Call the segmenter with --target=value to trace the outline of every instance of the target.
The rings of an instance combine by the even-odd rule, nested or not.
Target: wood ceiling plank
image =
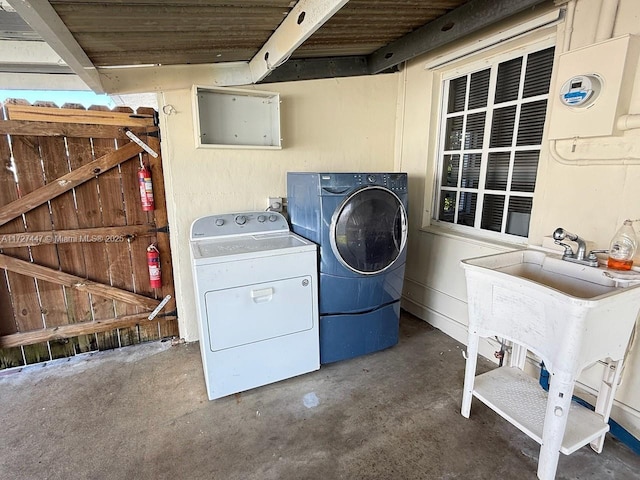
[[[256,42],[262,42],[269,37],[273,30],[268,29],[260,30],[253,29],[245,31],[237,29],[230,31],[220,31],[216,30],[206,31],[196,31],[182,32],[178,35],[159,36],[159,32],[131,32],[125,35],[118,32],[112,33],[105,33],[77,34],[78,39],[87,51],[103,49],[128,51],[132,51],[135,57],[135,51],[158,50],[172,46],[176,48],[205,48],[217,45],[227,48],[249,47],[256,46]]]
[[[190,6],[195,7],[218,6],[247,7],[262,7],[277,6],[283,8],[290,6],[291,0],[164,0],[161,5],[170,6]],[[50,0],[50,3],[56,8],[62,5],[85,5],[90,6],[104,4],[106,0]],[[130,4],[133,2],[140,5],[159,5],[158,0],[111,0],[109,3],[117,6]]]
[[[139,52],[134,64],[131,56],[125,52],[117,51],[110,51],[91,53],[92,58],[96,65],[106,65],[110,66],[125,65],[171,65],[200,64],[222,62],[233,62],[246,61],[256,53],[257,49],[248,48],[240,50],[235,49],[229,50],[216,48],[212,47],[193,50],[187,50],[183,49],[177,50],[170,49]],[[115,72],[106,69],[101,71],[101,74],[114,74]],[[118,75],[127,74],[123,69],[118,69]],[[148,91],[149,86],[145,86],[146,90],[141,91]],[[141,72],[132,72],[137,75]]]
[[[74,35],[81,33],[131,32],[133,23],[135,32],[147,31],[154,32],[182,32],[218,29],[231,30],[235,28],[253,29],[258,28],[274,31],[286,16],[288,9],[273,7],[259,8],[203,7],[168,6],[159,4],[155,6],[143,5],[129,5],[115,8],[111,5],[94,5],[81,11],[75,6],[58,7],[56,10],[69,29]]]

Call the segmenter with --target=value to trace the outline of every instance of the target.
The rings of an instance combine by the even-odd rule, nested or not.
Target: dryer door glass
[[[332,219],[332,246],[337,257],[345,266],[358,273],[369,274],[379,273],[392,265],[403,250],[406,239],[406,213],[403,204],[396,195],[384,187],[367,187],[357,191],[345,199]]]

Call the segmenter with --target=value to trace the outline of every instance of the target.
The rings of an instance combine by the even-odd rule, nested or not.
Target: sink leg
[[[469,418],[473,393],[475,375],[477,363],[477,359],[479,339],[479,335],[470,333],[468,339],[467,354],[465,372],[461,413],[465,418]]]
[[[614,361],[609,359],[604,372],[595,407],[595,412],[603,416],[603,421],[608,424],[617,386],[619,382],[622,369],[622,361]],[[590,445],[593,450],[598,453],[602,452],[605,434],[592,441]]]
[[[542,436],[542,445],[540,451],[537,475],[540,480],[553,480],[555,477],[560,451],[568,417],[574,386],[574,381],[567,378],[560,378],[558,375],[552,374]]]
[[[519,368],[520,370],[524,370],[527,356],[527,349],[523,346],[516,343],[512,343],[512,351],[510,361],[510,366]]]

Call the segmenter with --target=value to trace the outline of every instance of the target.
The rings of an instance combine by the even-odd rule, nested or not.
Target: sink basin
[[[483,337],[496,335],[518,343],[542,357],[550,371],[558,368],[576,377],[584,367],[601,358],[622,358],[628,337],[635,322],[640,304],[640,290],[638,285],[626,287],[618,286],[614,280],[603,275],[606,269],[585,266],[562,260],[560,256],[529,249],[464,260],[461,265],[465,269],[469,306],[469,329]]]
[[[532,250],[521,250],[502,254],[482,257],[463,261],[463,265],[475,266],[501,273],[533,282],[542,286],[550,288],[561,294],[582,299],[591,299],[605,295],[615,294],[616,286],[615,281],[603,275],[605,269],[586,266],[562,260],[559,256],[555,256]]]

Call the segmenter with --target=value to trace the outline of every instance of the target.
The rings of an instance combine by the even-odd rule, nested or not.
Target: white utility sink
[[[562,260],[560,256],[527,249],[465,260],[461,263],[466,275],[469,316],[469,343],[461,414],[469,418],[472,396],[478,398],[542,445],[538,471],[539,478],[549,480],[555,477],[559,452],[569,454],[589,443],[600,452],[624,356],[640,309],[640,285],[623,287],[604,275],[606,269],[586,266]],[[601,388],[595,412],[587,410],[577,412],[571,401],[575,381],[585,367],[602,358],[609,363]],[[515,343],[510,367],[499,368],[475,378],[476,361],[479,337],[497,336]],[[531,350],[543,360],[550,373],[551,385],[548,394],[542,391],[535,380],[522,373],[527,350]]]
[[[543,358],[550,372],[559,367],[576,375],[586,366],[604,357],[622,358],[640,306],[640,286],[625,287],[617,286],[614,280],[603,275],[606,269],[591,267],[564,261],[560,257],[533,250],[520,250],[494,255],[464,260],[461,266],[465,269],[469,307],[469,328],[482,336],[497,335],[525,346]]]

